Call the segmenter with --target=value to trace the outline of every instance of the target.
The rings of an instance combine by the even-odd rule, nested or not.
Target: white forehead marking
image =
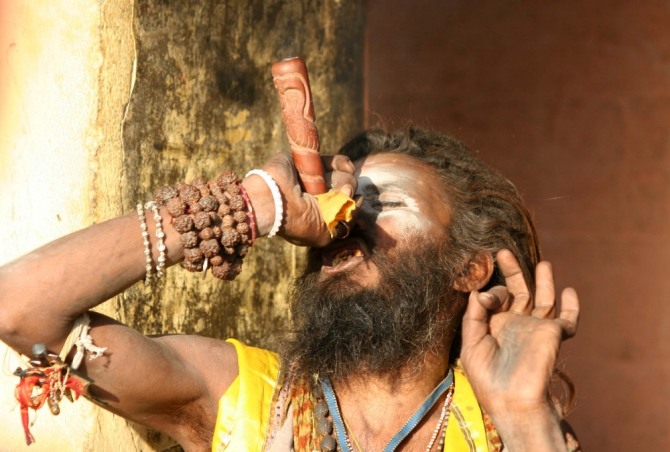
[[[379,167],[362,172],[358,180],[358,186],[357,193],[362,194],[377,193],[383,197],[395,198],[393,200],[405,202],[406,207],[419,212],[419,203],[416,198],[410,194],[410,191],[416,191],[419,186],[423,185],[423,181],[418,181],[414,178],[402,173],[405,173],[402,168],[395,168],[393,172]]]
[[[400,158],[389,161],[375,161],[374,156],[372,161],[368,160],[362,165],[358,180],[357,194],[364,194],[379,193],[380,201],[395,201],[404,203],[404,207],[391,209],[380,212],[378,218],[382,219],[392,219],[397,222],[395,227],[406,233],[411,233],[425,229],[430,226],[429,213],[430,206],[426,206],[427,200],[420,204],[418,196],[421,188],[425,187],[426,182],[415,168],[411,166],[407,167]],[[420,210],[422,204],[425,211]]]

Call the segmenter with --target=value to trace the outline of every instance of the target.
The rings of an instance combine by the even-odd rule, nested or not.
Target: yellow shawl
[[[268,429],[269,418],[272,411],[272,402],[279,376],[279,366],[277,354],[269,351],[245,345],[233,339],[228,339],[237,349],[239,375],[220,400],[212,447],[213,452],[226,451],[263,451]],[[455,387],[445,441],[445,452],[492,452],[498,448],[499,440],[491,423],[482,412],[467,379],[459,367],[454,367]]]

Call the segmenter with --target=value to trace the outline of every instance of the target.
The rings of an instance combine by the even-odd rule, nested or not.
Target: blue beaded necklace
[[[407,437],[412,432],[434,405],[439,398],[446,392],[452,383],[453,379],[453,372],[450,368],[448,375],[445,378],[429,395],[399,431],[389,441],[383,450],[385,452],[393,452]],[[338,443],[343,452],[352,452],[347,440],[346,430],[344,424],[334,392],[333,388],[328,378],[322,378],[321,382],[326,402],[330,411],[337,431]]]

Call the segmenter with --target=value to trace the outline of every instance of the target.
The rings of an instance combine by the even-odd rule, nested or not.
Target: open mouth
[[[340,242],[325,249],[322,253],[322,261],[323,269],[329,271],[338,271],[345,270],[357,265],[365,260],[369,253],[367,248],[363,241],[357,238]]]

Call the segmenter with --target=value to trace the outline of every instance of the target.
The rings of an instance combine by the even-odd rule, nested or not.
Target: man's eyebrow
[[[388,181],[390,182],[382,182],[374,185],[375,190],[379,192],[386,191],[394,191],[399,192],[406,193],[406,189],[402,188],[401,186],[394,182]]]
[[[396,183],[392,181],[382,181],[377,183],[373,183],[369,178],[361,178],[359,181],[359,188],[362,192],[367,193],[378,193],[382,191],[400,191],[404,192],[406,191]]]

